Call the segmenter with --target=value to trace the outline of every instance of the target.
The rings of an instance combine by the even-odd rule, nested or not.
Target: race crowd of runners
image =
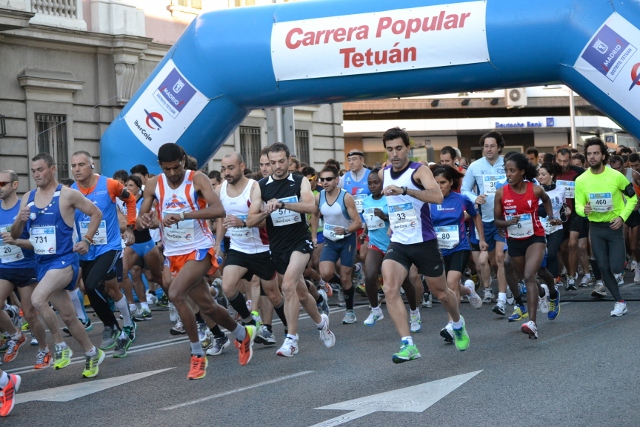
[[[18,175],[9,169],[0,173],[0,301],[7,300],[0,314],[2,362],[13,362],[27,341],[38,348],[34,369],[67,368],[74,353],[64,340],[75,339],[85,352],[84,378],[96,377],[108,350],[116,358],[124,358],[147,321],[153,320],[152,306],[168,306],[172,334],[188,336],[190,360],[187,378],[195,380],[206,376],[208,356],[217,356],[234,343],[241,366],[251,362],[254,345],[275,346],[277,356],[294,357],[302,346],[313,346],[297,333],[301,309],[316,324],[321,345],[329,349],[340,343],[330,326],[329,298],[336,292],[339,306],[344,307],[343,326],[359,323],[354,307],[356,293],[366,297],[371,308],[363,324],[372,328],[389,316],[400,337],[399,351],[391,356],[395,364],[422,357],[411,336],[421,330],[420,309],[438,301],[445,310],[440,336],[463,352],[471,343],[460,307],[461,301],[476,309],[488,304],[493,312],[511,322],[522,321],[521,330],[531,339],[538,339],[538,310],[551,321],[560,315],[561,293],[592,286],[592,298],[604,298],[609,292],[615,301],[611,317],[628,313],[620,291],[625,267],[635,271],[634,281],[640,281],[638,250],[640,156],[624,146],[614,155],[598,137],[585,141],[583,153],[563,147],[554,153],[540,153],[532,147],[525,153],[503,153],[505,142],[500,132],[489,132],[480,138],[483,157],[470,163],[453,147],[443,147],[438,164],[410,160],[411,140],[406,131],[392,127],[381,137],[389,160],[383,165],[366,168],[362,150],[348,152],[349,172],[341,171],[339,162],[330,159],[319,171],[294,158],[285,144],[277,143],[262,149],[259,172],[248,170],[240,153],[225,154],[220,172],[200,173],[194,160],[179,145],[167,143],[158,150],[159,175],[150,175],[145,164],[118,171],[110,178],[96,173],[92,156],[83,150],[73,154],[69,165],[73,179],[57,179],[58,171],[53,158],[44,152],[31,158],[31,174],[37,188],[18,198]],[[0,417],[10,414],[22,377],[0,371]],[[85,295],[103,327],[102,342],[96,346],[86,333],[94,327],[84,308]],[[284,336],[273,334],[274,311],[284,328]]]

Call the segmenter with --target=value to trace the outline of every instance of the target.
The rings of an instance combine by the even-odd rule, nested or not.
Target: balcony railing
[[[31,0],[32,10],[34,12],[40,14],[58,17],[74,19],[78,19],[77,10],[78,12],[77,3],[81,0]]]

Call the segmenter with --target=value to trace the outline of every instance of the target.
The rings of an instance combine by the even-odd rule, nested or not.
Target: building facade
[[[213,10],[262,4],[258,0],[0,0],[0,131],[0,170],[11,169],[16,171],[21,179],[19,191],[24,193],[35,186],[29,177],[30,158],[42,150],[51,153],[58,162],[59,178],[69,177],[69,157],[76,150],[84,150],[92,154],[100,172],[100,137],[190,23],[198,14]],[[344,143],[342,125],[342,105],[296,106],[289,131],[295,134],[296,156],[317,168],[330,158],[344,159]],[[269,110],[258,110],[252,112],[228,139],[208,164],[199,166],[208,169],[218,169],[222,155],[237,150],[245,156],[248,166],[256,170],[259,152],[270,139]]]

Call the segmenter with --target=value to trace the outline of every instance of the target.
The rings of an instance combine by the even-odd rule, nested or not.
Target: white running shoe
[[[612,311],[611,312],[611,317],[620,317],[624,315],[628,312],[625,302],[616,302],[614,306],[614,310]]]
[[[433,298],[431,293],[430,292],[427,294],[423,294],[423,298],[421,306],[423,308],[430,308],[433,306],[433,302],[432,300]]]
[[[529,336],[529,339],[538,339],[537,327],[535,323],[532,321],[528,321],[521,326],[521,331]]]
[[[294,339],[288,336],[287,336],[284,341],[283,345],[278,349],[277,354],[278,356],[287,357],[291,357],[298,354],[299,351],[297,339]]]
[[[376,307],[378,308],[372,308],[370,313],[366,320],[364,321],[364,325],[369,326],[373,326],[379,321],[383,319],[384,319],[384,315],[380,307]]]
[[[419,311],[416,310],[416,314],[410,314],[410,330],[412,333],[416,333],[420,331],[421,329],[421,319]]]
[[[353,324],[357,322],[357,318],[354,310],[346,310],[345,315],[342,322],[344,324]]]
[[[635,270],[634,279],[633,278],[634,283],[636,283],[640,282],[640,268],[636,268]]]
[[[542,289],[543,287],[544,293],[543,297],[539,297],[538,306],[539,310],[544,314],[547,314],[549,311],[549,290],[547,285],[543,283],[544,284],[541,284]]]
[[[579,287],[587,287],[591,284],[592,280],[592,278],[591,274],[588,273],[583,276],[579,285]]]
[[[469,279],[467,279],[463,285],[469,289],[471,293],[466,297],[471,306],[477,309],[481,308],[483,303],[481,298],[479,296],[475,291],[475,285],[473,281]]]
[[[173,304],[174,303],[169,302],[169,306],[168,304],[169,310],[170,322],[176,322],[178,319],[178,314],[177,310]]]
[[[492,289],[490,288],[485,288],[484,290],[483,303],[488,304],[492,303],[495,298],[495,296]]]
[[[618,286],[620,286],[624,285],[624,272],[616,274],[614,274],[616,281],[617,279]]]
[[[336,338],[332,331],[329,328],[329,318],[326,314],[321,314],[321,318],[324,319],[325,323],[322,329],[319,329],[320,339],[327,348],[332,348],[335,344]]]

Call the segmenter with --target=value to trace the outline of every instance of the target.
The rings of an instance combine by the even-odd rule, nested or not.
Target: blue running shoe
[[[549,311],[547,314],[549,320],[554,320],[558,315],[560,311],[560,293],[558,289],[556,287],[557,297],[555,298],[549,298]]]
[[[517,321],[528,318],[530,316],[529,315],[525,306],[516,304],[514,308],[513,314],[508,318],[508,321],[511,322]]]

